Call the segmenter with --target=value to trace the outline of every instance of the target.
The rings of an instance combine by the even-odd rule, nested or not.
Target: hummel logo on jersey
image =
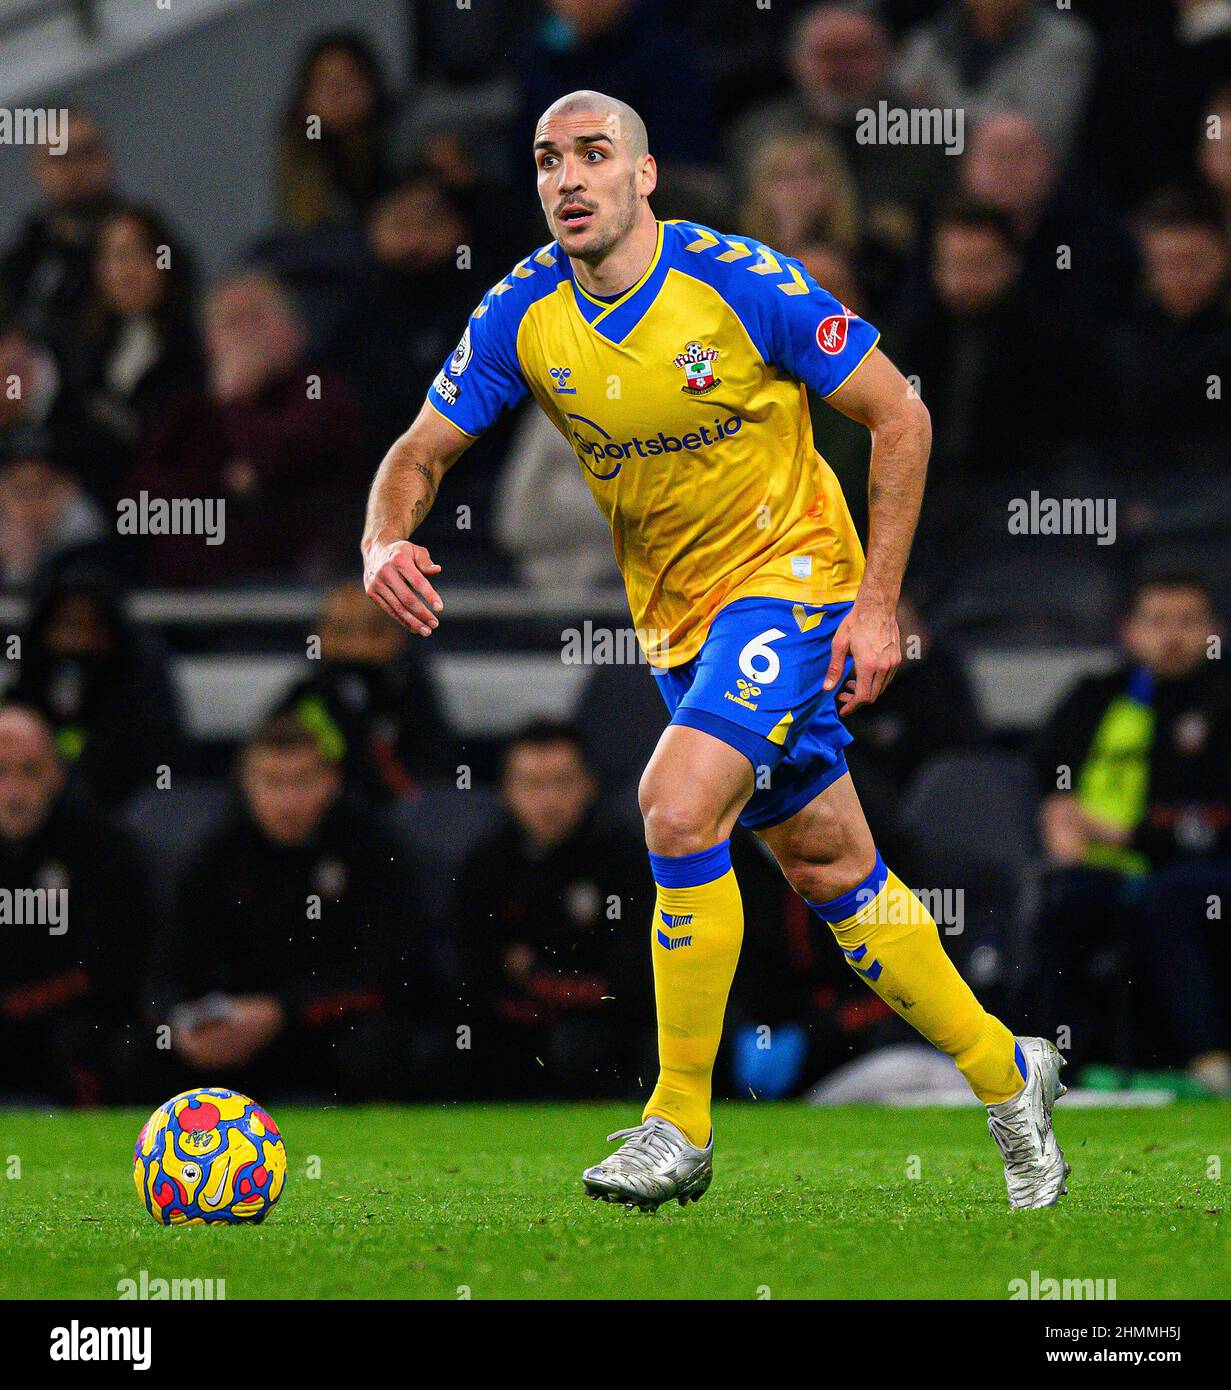
[[[572,369],[567,367],[551,367],[548,372],[553,381],[553,392],[557,394],[576,394],[576,388],[569,386],[568,381],[572,373]]]
[[[715,375],[713,365],[720,351],[714,348],[703,348],[699,341],[691,341],[686,345],[685,350],[673,359],[673,365],[684,370],[686,379],[682,389],[686,393],[696,395],[706,394],[722,383]]]

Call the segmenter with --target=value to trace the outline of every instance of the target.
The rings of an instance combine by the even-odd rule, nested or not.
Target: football
[[[134,1149],[134,1180],[137,1192],[151,1216],[165,1225],[258,1223],[264,1219],[280,1197],[286,1178],[286,1153],[278,1127],[266,1111],[247,1096],[219,1087],[182,1092],[155,1110],[141,1130]]]

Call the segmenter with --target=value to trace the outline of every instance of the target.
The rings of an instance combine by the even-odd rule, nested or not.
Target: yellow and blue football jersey
[[[456,350],[427,393],[429,404],[465,434],[478,435],[529,393],[570,442],[597,503],[608,519],[635,626],[650,665],[662,670],[680,666],[698,653],[717,611],[739,597],[761,596],[820,606],[854,599],[863,571],[863,552],[835,475],[814,447],[806,388],[828,397],[843,384],[875,347],[879,334],[819,286],[799,262],[746,237],[724,236],[694,223],[659,223],[657,252],[639,282],[609,303],[591,296],[576,281],[569,261],[553,243],[528,256],[482,298]]]

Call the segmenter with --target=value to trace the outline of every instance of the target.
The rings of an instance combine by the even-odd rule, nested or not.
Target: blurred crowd
[[[484,20],[417,3],[418,73],[403,92],[361,34],[322,34],[287,78],[284,118],[271,137],[270,188],[277,223],[207,286],[195,275],[192,230],[124,197],[124,135],[85,110],[72,111],[65,152],[32,151],[32,210],[0,262],[0,580],[27,586],[66,553],[85,548],[128,580],[180,587],[319,579],[350,571],[365,486],[385,447],[405,428],[481,293],[545,237],[528,151],[536,114],[564,90],[586,84],[624,96],[643,113],[662,170],[655,211],[758,237],[804,262],[824,286],[883,330],[884,345],[928,401],[937,428],[930,491],[915,563],[933,601],[959,607],[984,572],[1039,564],[1025,543],[1004,552],[1005,503],[1018,495],[1117,497],[1119,543],[1099,561],[1127,575],[1165,548],[1199,548],[1221,593],[1231,577],[1216,534],[1229,502],[1224,382],[1230,370],[1231,22],[1218,0],[1150,0],[1081,7],[1095,22],[1040,0],[852,0],[811,5],[715,6],[705,25],[657,0],[508,0]],[[470,525],[459,530],[453,508],[429,518],[425,531],[475,577],[542,584],[615,580],[609,548],[566,445],[531,409],[476,446],[451,481],[451,502],[470,507]],[[116,502],[142,498],[226,500],[226,543],[206,546],[199,534],[117,535]],[[831,411],[815,410],[818,442],[862,512],[867,438]],[[869,134],[867,114],[927,109],[961,113],[947,143]],[[1096,586],[1077,622],[1106,623]],[[1035,611],[1017,615],[1050,634],[1060,621]]]
[[[595,668],[571,724],[535,720],[502,747],[489,784],[475,781],[424,658],[364,600],[354,582],[363,495],[380,454],[408,423],[482,291],[545,238],[527,154],[534,117],[563,91],[587,85],[625,98],[644,115],[661,172],[655,212],[761,238],[882,329],[884,346],[929,404],[936,433],[929,489],[901,619],[908,660],[884,698],[855,717],[851,765],[881,847],[915,885],[962,884],[965,910],[946,942],[988,1002],[1044,1032],[1069,1024],[1078,1063],[1186,1068],[1202,1085],[1231,1092],[1231,960],[1220,906],[1231,883],[1231,705],[1218,636],[1231,593],[1231,428],[1221,390],[1231,379],[1231,6],[1216,0],[1088,4],[1082,17],[1039,0],[891,0],[686,10],[653,0],[508,0],[478,36],[451,8],[414,3],[420,46],[416,79],[402,92],[360,34],[322,34],[290,75],[269,169],[278,222],[209,285],[195,274],[192,230],[124,196],[124,131],[75,108],[64,154],[33,150],[31,214],[0,257],[0,584],[28,605],[0,718],[0,878],[6,890],[69,888],[67,933],[0,925],[0,1095],[92,1102],[210,1080],[269,1094],[396,1097],[635,1095],[653,1073],[652,997],[644,935],[653,892],[630,789],[666,715],[643,668]],[[904,1036],[901,1025],[856,980],[753,837],[733,847],[749,919],[722,1072],[731,1094],[793,1095],[844,1062]],[[130,589],[260,585],[325,585],[319,653],[237,753],[230,779],[184,780],[190,746],[162,649],[124,605]],[[531,406],[471,449],[421,536],[454,575],[544,589],[616,583],[609,538],[568,447]],[[1067,693],[1044,728],[1008,742],[985,728],[961,657],[972,644],[1118,644],[1121,661]],[[1115,499],[1116,539],[1009,534],[1006,507],[1029,496]],[[866,525],[867,434],[814,402],[816,440]],[[116,525],[118,505],[225,499],[225,539]],[[863,140],[868,110],[960,109],[961,147]]]

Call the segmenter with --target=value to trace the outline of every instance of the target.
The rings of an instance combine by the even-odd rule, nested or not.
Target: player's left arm
[[[876,700],[892,678],[902,659],[896,612],[901,586],[922,502],[931,442],[930,415],[922,400],[890,360],[875,347],[849,377],[826,398],[829,404],[868,428],[873,438],[869,474],[869,538],[864,576],[853,607],[835,634],[825,689],[833,689],[840,680],[848,654],[853,660],[854,676],[839,694],[839,713],[843,716]]]

